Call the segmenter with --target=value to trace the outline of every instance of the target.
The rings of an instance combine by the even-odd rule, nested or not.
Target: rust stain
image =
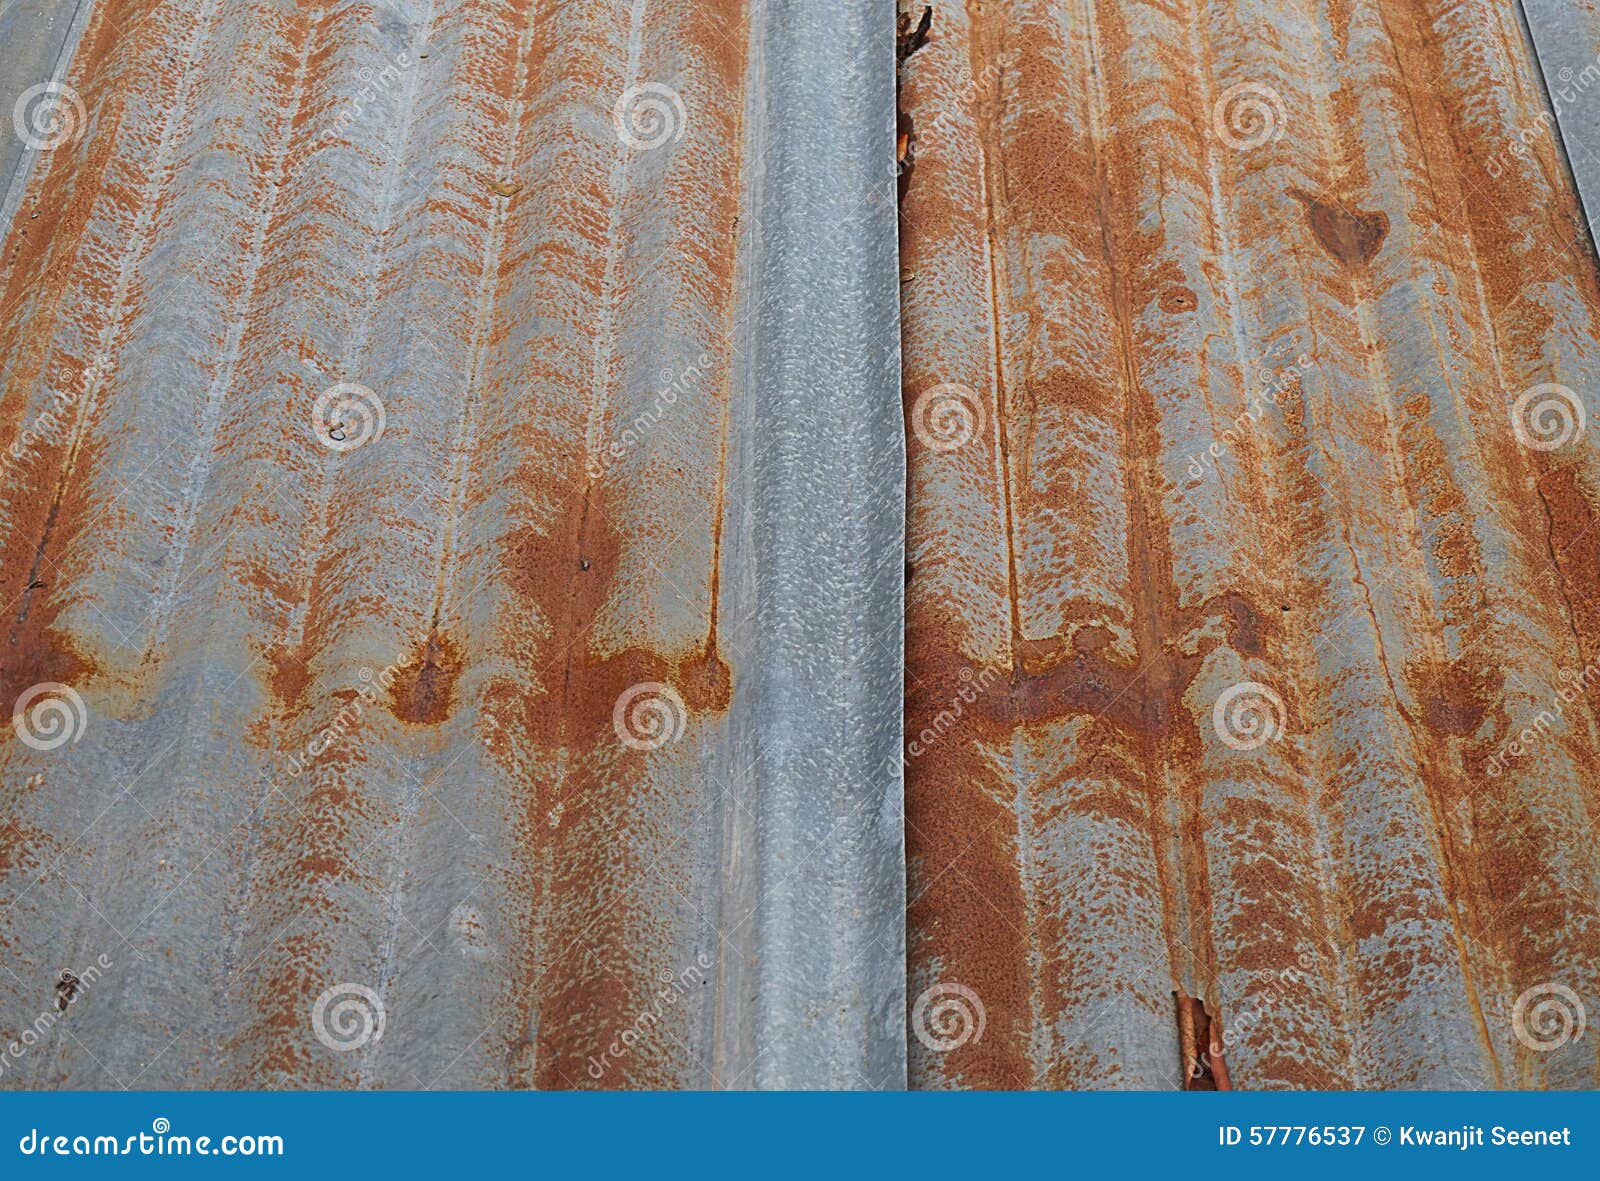
[[[1341,201],[1323,199],[1299,189],[1290,189],[1288,193],[1302,203],[1308,224],[1319,245],[1331,256],[1347,266],[1363,266],[1371,262],[1381,249],[1389,230],[1389,217],[1383,210],[1361,211]]]
[[[1182,313],[1195,311],[1198,306],[1198,299],[1194,291],[1186,287],[1175,287],[1163,293],[1158,304],[1163,311],[1170,313]]]
[[[58,1011],[64,1012],[76,998],[81,979],[69,970],[63,970],[55,986],[56,995],[55,1002]]]
[[[462,668],[462,658],[458,648],[447,636],[434,631],[426,638],[403,664],[394,685],[389,690],[392,710],[398,719],[411,725],[435,725],[449,717],[455,702],[455,685]]]

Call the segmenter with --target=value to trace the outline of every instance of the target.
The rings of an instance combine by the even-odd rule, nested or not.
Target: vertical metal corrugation
[[[64,77],[83,105],[76,133],[33,154],[0,271],[5,462],[0,508],[6,632],[0,666],[8,706],[42,685],[77,714],[73,740],[48,751],[16,737],[4,749],[0,1026],[21,1029],[49,1012],[58,1034],[9,1066],[0,1086],[898,1086],[904,1078],[899,754],[901,479],[890,178],[891,20],[840,4],[396,2],[106,0],[95,6]],[[319,395],[342,383],[355,401],[319,418]],[[93,976],[57,1011],[61,970]]]
[[[907,776],[912,997],[965,993],[968,1027],[927,1027],[911,1045],[913,1086],[1178,1087],[1184,1069],[1172,994],[1203,1000],[1235,1087],[1590,1086],[1599,1077],[1593,1040],[1541,1041],[1525,1027],[1543,1000],[1600,1004],[1595,823],[1595,450],[1577,422],[1595,411],[1600,290],[1513,8],[1493,3],[1039,2],[935,6],[931,39],[907,61],[902,105],[914,131],[903,222],[905,394],[910,430]]]
[[[38,1034],[0,1062],[3,1087],[1574,1087],[1600,1084],[1596,1041],[1573,1034],[1600,1006],[1600,559],[1597,555],[1600,280],[1567,165],[1590,200],[1597,25],[1590,0],[1026,0],[989,4],[907,5],[897,257],[892,6],[836,0],[327,0],[28,0],[0,15],[6,102],[48,79],[58,86],[0,157],[0,694],[14,720],[0,755],[0,1031]]]
[[[748,392],[732,458],[727,541],[741,582],[727,589],[752,686],[729,715],[750,774],[733,825],[729,863],[742,871],[724,892],[725,928],[738,931],[725,972],[727,1058],[746,1062],[755,1085],[789,1087],[905,1086],[904,863],[900,746],[903,689],[904,443],[899,407],[899,324],[895,241],[893,7],[767,0],[751,9],[761,33],[747,89],[748,202],[740,384]]]

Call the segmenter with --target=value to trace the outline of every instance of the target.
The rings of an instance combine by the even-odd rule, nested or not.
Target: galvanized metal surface
[[[1551,116],[1558,122],[1560,137],[1576,179],[1592,237],[1600,220],[1600,3],[1595,0],[1519,0],[1546,86]]]
[[[37,114],[53,109],[39,100],[68,59],[89,7],[83,0],[0,0],[0,115],[9,118],[12,126],[0,126],[0,222],[4,225],[11,215],[7,187],[16,177],[19,162],[28,154],[22,133],[13,133],[19,125],[24,131],[34,127]]]
[[[912,1086],[1177,1088],[1201,1077],[1239,1087],[1593,1087],[1600,1081],[1600,1044],[1582,1022],[1600,1011],[1600,868],[1595,837],[1600,767],[1600,477],[1592,421],[1600,407],[1600,288],[1515,7],[1492,0],[1078,0],[936,1],[929,40],[905,62],[902,104],[913,128],[902,225],[905,398],[910,429],[907,775]],[[945,998],[944,1024],[917,1021],[917,998]],[[1186,1037],[1212,1062],[1183,1060],[1173,995]]]
[[[8,446],[0,498],[6,633],[0,670],[19,728],[0,756],[0,1030],[43,1030],[4,1066],[0,1087],[903,1086],[903,857],[899,779],[903,472],[893,245],[892,14],[832,0],[600,4],[491,0],[301,3],[291,0],[99,0],[63,76],[82,108],[61,140],[33,149],[0,264],[0,418]]]

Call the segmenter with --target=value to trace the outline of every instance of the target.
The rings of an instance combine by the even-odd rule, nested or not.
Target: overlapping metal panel
[[[18,116],[30,139],[0,273],[5,461],[0,507],[4,698],[17,714],[0,781],[0,1028],[44,1030],[6,1064],[0,1086],[95,1087],[903,1086],[903,858],[899,769],[903,479],[893,227],[893,13],[847,3],[187,0],[100,0],[54,90]]]
[[[1564,149],[1577,182],[1593,238],[1595,224],[1600,221],[1600,4],[1595,0],[1519,0],[1546,84],[1549,117],[1557,123]],[[1517,146],[1522,147],[1525,129],[1518,129]]]
[[[1588,241],[1515,7],[1497,0],[1066,0],[937,5],[928,42],[907,59],[902,100],[912,131],[903,233],[905,396],[910,426],[907,823],[911,889],[909,994],[961,984],[984,1023],[910,1044],[912,1086],[1082,1087],[1216,1085],[1216,1050],[1234,1087],[1593,1087],[1600,1079],[1600,1045],[1582,1024],[1600,1005],[1600,864],[1597,859],[1600,656],[1600,475],[1591,420],[1600,408],[1600,292]],[[1178,1053],[1174,995],[1193,1055]]]

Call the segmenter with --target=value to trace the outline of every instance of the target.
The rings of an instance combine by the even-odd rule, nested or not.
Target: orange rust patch
[[[273,696],[281,705],[286,713],[292,716],[303,711],[310,682],[309,657],[304,645],[277,645],[262,653],[269,666],[268,686]]]
[[[1600,652],[1600,541],[1599,520],[1594,492],[1583,486],[1579,464],[1548,462],[1547,468],[1538,478],[1537,490],[1546,515],[1546,544],[1562,586],[1583,659],[1592,661]],[[1596,699],[1597,691],[1591,689],[1591,700]]]
[[[458,647],[444,634],[433,630],[406,664],[390,691],[390,707],[397,720],[414,725],[434,725],[448,718],[454,706],[456,681],[462,668],[462,661]]]
[[[1377,255],[1387,235],[1390,224],[1388,215],[1381,210],[1367,212],[1354,209],[1342,202],[1324,200],[1299,189],[1290,189],[1289,194],[1303,203],[1310,228],[1318,243],[1328,254],[1347,266],[1366,265]]]
[[[0,820],[0,874],[27,865],[36,868],[41,861],[39,851],[54,845],[48,833],[32,826],[24,826],[14,821]]]
[[[1493,704],[1500,700],[1504,685],[1503,671],[1476,661],[1463,660],[1453,664],[1407,664],[1407,678],[1418,691],[1426,724],[1433,733],[1466,738],[1475,735],[1490,712]]]

